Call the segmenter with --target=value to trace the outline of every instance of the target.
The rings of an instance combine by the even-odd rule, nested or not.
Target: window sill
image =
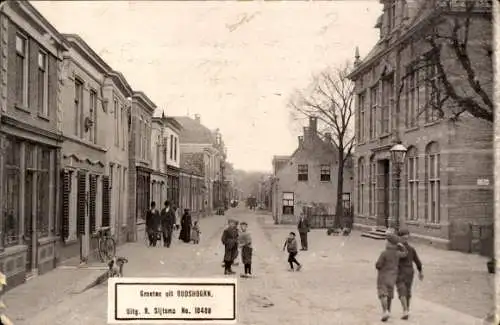
[[[441,229],[442,225],[441,224],[425,223],[423,224],[424,228],[435,229]]]
[[[31,114],[31,112],[28,107],[22,106],[20,106],[16,104],[15,107],[16,109],[25,113]]]
[[[38,114],[38,118],[42,119],[49,122],[50,120],[50,119],[48,115],[43,115],[45,114],[38,113],[37,116]]]
[[[409,225],[418,226],[420,225],[420,222],[416,220],[406,220],[405,223]]]
[[[439,119],[431,122],[427,122],[424,124],[424,128],[430,127],[440,123],[443,120]]]
[[[390,135],[391,137],[391,133],[385,133],[381,135],[379,135],[379,139],[385,139],[389,137]]]
[[[405,129],[405,133],[410,133],[418,130],[419,128],[419,126],[411,126],[413,127],[409,127]]]
[[[65,135],[65,138],[71,140],[80,144],[96,150],[98,150],[102,152],[107,152],[107,149],[96,144],[94,144],[88,141],[77,137],[78,136],[70,135]]]
[[[320,180],[320,183],[326,183],[324,184],[328,183],[331,183],[331,180]]]

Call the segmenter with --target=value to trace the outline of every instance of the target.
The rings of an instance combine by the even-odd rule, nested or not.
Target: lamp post
[[[395,199],[396,203],[394,214],[395,219],[393,225],[389,225],[396,231],[399,231],[400,221],[400,191],[401,173],[403,165],[405,161],[405,157],[407,152],[407,148],[399,142],[390,149],[391,157],[395,170],[395,186],[396,184],[395,193]]]

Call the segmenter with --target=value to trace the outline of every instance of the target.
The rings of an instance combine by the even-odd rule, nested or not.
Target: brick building
[[[152,163],[151,167],[152,171],[151,176],[151,191],[150,189],[151,196],[150,200],[156,202],[158,209],[162,207],[164,202],[167,198],[167,164],[166,159],[168,147],[167,145],[166,126],[166,118],[163,114],[161,117],[152,117],[151,148]]]
[[[414,1],[382,1],[384,10],[376,25],[380,30],[380,40],[365,58],[357,64],[349,77],[355,81],[356,103],[356,132],[357,140],[355,166],[355,222],[365,228],[376,227],[385,228],[391,225],[395,218],[395,213],[399,208],[400,222],[406,225],[415,236],[446,247],[458,247],[461,240],[455,230],[462,224],[480,223],[491,223],[493,210],[493,167],[492,124],[464,114],[457,122],[441,117],[428,104],[443,97],[434,97],[428,81],[437,76],[436,67],[431,65],[426,70],[415,70],[411,68],[416,61],[433,55],[425,39],[433,27],[442,32],[451,28],[452,19],[464,11],[461,1],[426,0]],[[478,80],[491,92],[492,69],[491,61],[483,59],[479,55],[492,36],[491,5],[484,1],[477,1],[478,5],[471,16],[468,50],[476,70]],[[396,206],[393,171],[389,150],[396,140],[400,140],[408,149],[401,183],[400,204]],[[443,46],[440,51],[449,80],[464,91],[467,87],[464,72],[449,47]],[[437,17],[443,19],[436,24]]]
[[[27,277],[45,272],[55,267],[55,248],[58,238],[61,234],[60,220],[57,216],[59,211],[59,172],[60,150],[62,141],[61,130],[61,104],[59,75],[63,53],[66,49],[64,38],[29,2],[13,1],[0,4],[0,106],[0,149],[1,201],[2,207],[0,229],[0,268],[6,275],[10,286],[14,286],[25,281]]]
[[[104,109],[105,101],[103,94],[104,81],[107,75],[112,70],[78,35],[64,35],[69,47],[64,57],[61,79],[62,83],[61,98],[64,142],[62,146],[61,177],[61,212],[62,240],[57,253],[59,261],[75,256],[80,256],[81,261],[87,260],[91,249],[90,240],[97,227],[103,226],[110,226],[109,217],[109,207],[102,206],[105,196],[109,197],[109,177],[106,158],[107,134],[107,121],[108,117]]]
[[[151,143],[152,119],[156,106],[143,92],[138,91],[134,91],[131,99],[132,105],[131,116],[130,120],[131,126],[131,131],[129,145],[129,186],[128,198],[129,206],[129,223],[135,225],[131,232],[131,237],[134,233],[134,240],[143,236],[144,232],[145,213],[149,208],[151,200],[151,174],[153,171],[151,158]]]
[[[296,223],[299,216],[305,212],[317,215],[335,215],[337,191],[338,151],[329,139],[328,133],[325,140],[321,139],[317,130],[317,118],[310,117],[308,127],[304,127],[304,134],[298,137],[298,147],[291,156],[275,156],[273,160],[272,195],[271,199],[273,216],[277,223]],[[349,198],[353,187],[352,174],[352,164],[348,158],[344,171],[343,193]]]
[[[179,207],[180,202],[180,167],[181,153],[179,137],[182,130],[182,126],[175,118],[167,117],[166,120],[166,129],[165,140],[168,145],[166,153],[167,171],[167,182],[168,186],[167,193],[167,198],[174,206]]]
[[[218,182],[221,181],[221,153],[216,142],[216,138],[211,130],[201,124],[201,119],[199,115],[195,115],[194,119],[187,117],[174,117],[183,126],[180,135],[180,145],[181,153],[203,153],[204,165],[203,175],[205,179],[204,187],[205,189],[204,193],[203,212],[211,215],[215,208],[214,202],[220,192],[216,192]]]
[[[181,167],[180,174],[180,198],[179,207],[180,211],[178,215],[182,215],[183,210],[189,208],[194,219],[203,217],[203,203],[205,190],[204,185],[204,157],[203,153],[181,153],[180,162],[181,162],[180,167]]]

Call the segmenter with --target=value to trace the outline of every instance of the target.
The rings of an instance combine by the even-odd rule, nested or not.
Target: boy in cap
[[[408,243],[409,235],[408,229],[400,229],[398,234],[407,252],[407,255],[399,260],[399,269],[396,284],[398,295],[402,305],[403,311],[402,319],[406,321],[409,317],[409,312],[411,295],[411,291],[414,275],[413,262],[415,264],[419,273],[418,276],[419,280],[423,280],[423,271],[422,264],[416,251],[415,248]]]
[[[400,259],[406,256],[407,252],[405,246],[399,241],[399,237],[393,234],[387,234],[387,241],[385,250],[381,253],[375,265],[378,272],[377,279],[377,291],[378,297],[381,303],[383,314],[381,319],[384,323],[390,318],[390,308],[394,293],[394,288],[397,279]]]
[[[239,242],[241,249],[241,254],[242,262],[244,265],[244,274],[242,274],[242,277],[250,277],[252,274],[251,266],[252,262],[252,255],[253,251],[252,246],[252,241],[250,233],[247,231],[248,225],[245,221],[240,223],[241,231],[239,237]]]

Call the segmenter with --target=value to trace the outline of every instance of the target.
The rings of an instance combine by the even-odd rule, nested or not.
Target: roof
[[[145,108],[149,109],[149,111],[153,113],[157,107],[155,103],[148,97],[147,97],[145,93],[141,91],[134,91],[132,97],[135,100],[141,103]]]
[[[130,97],[131,96],[133,92],[132,87],[131,87],[122,73],[118,71],[111,71],[108,75],[113,81],[118,88],[121,90],[126,97]]]
[[[419,24],[427,20],[433,15],[440,14],[434,9],[438,9],[434,1],[424,0],[417,0],[409,4],[407,10],[408,10],[407,15],[408,19],[403,30],[403,33],[399,36],[397,41],[388,46],[384,39],[380,39],[363,59],[354,68],[347,77],[353,80],[356,79],[360,72],[361,72],[371,66],[372,61],[377,59],[378,57],[386,52],[413,32],[417,28]],[[383,16],[380,16],[377,20],[375,27],[378,28],[382,28],[381,24],[383,20]]]
[[[172,127],[178,131],[182,131],[183,127],[182,126],[175,118],[171,117],[167,117],[166,119],[167,121],[167,125],[171,126]]]
[[[112,71],[112,68],[92,49],[86,41],[82,39],[79,35],[75,34],[63,34],[64,38],[70,45],[74,49],[82,55],[86,59],[93,64],[101,69],[101,71],[107,72]]]
[[[183,143],[208,144],[212,144],[215,143],[215,139],[211,130],[197,121],[189,117],[185,116],[178,117],[171,117],[174,119],[183,127],[180,133],[180,142]]]

